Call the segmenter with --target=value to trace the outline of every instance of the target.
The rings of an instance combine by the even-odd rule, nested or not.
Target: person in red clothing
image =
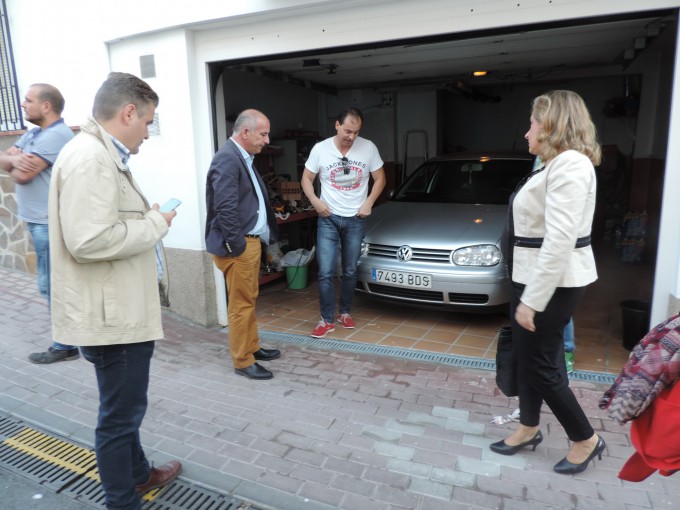
[[[672,388],[668,388],[662,392],[642,414],[632,422],[631,433],[631,440],[637,451],[628,460],[619,472],[619,478],[630,482],[639,482],[644,480],[657,470],[664,476],[669,476],[680,469],[680,429],[677,425],[680,421],[680,384],[675,384]]]
[[[606,410],[611,418],[621,424],[632,421],[631,439],[637,451],[625,464],[619,474],[620,478],[629,481],[642,481],[658,469],[665,477],[680,469],[680,429],[676,426],[680,419],[680,361],[680,314],[676,314],[652,328],[633,348],[629,357],[612,386],[605,392],[599,402],[600,409]]]

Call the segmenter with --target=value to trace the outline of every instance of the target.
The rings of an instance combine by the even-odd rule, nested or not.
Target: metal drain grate
[[[143,510],[258,510],[247,503],[225,495],[221,495],[180,480],[175,480],[171,485],[163,489],[157,489],[148,493],[144,496]],[[65,488],[61,493],[70,497],[90,504],[95,507],[104,508],[104,495],[98,481],[85,478]]]
[[[307,345],[321,348],[386,356],[419,361],[429,362],[458,367],[495,371],[496,369],[495,361],[487,359],[436,353],[424,351],[347,341],[343,341],[328,339],[320,339],[304,336],[270,331],[260,330],[259,335],[263,339],[301,345]],[[570,379],[597,383],[612,384],[615,380],[616,376],[612,374],[582,371],[578,370],[569,375]],[[219,331],[228,333],[228,326]]]
[[[4,416],[0,416],[0,466],[66,496],[104,510],[104,493],[100,484],[94,451],[62,440]],[[170,486],[151,491],[144,496],[143,510],[259,510],[247,502],[214,492],[181,480],[175,480]]]
[[[97,468],[94,453],[88,450],[60,440],[26,426],[20,426],[14,433],[4,438],[0,444],[0,462],[9,469],[22,475],[53,490],[58,491],[76,477],[86,475]]]
[[[241,501],[222,495],[210,494],[201,488],[180,481],[175,483],[149,504],[144,506],[144,510],[177,510],[181,509],[204,510],[256,510],[255,508]]]

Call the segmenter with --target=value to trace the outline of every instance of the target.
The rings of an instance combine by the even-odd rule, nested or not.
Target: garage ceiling
[[[474,83],[519,82],[530,80],[563,79],[587,76],[621,74],[642,52],[647,51],[664,29],[674,25],[674,15],[647,16],[633,19],[590,22],[572,26],[530,28],[491,35],[454,34],[455,39],[442,40],[406,41],[393,46],[371,47],[323,53],[311,53],[298,56],[265,60],[229,67],[268,76],[282,81],[333,93],[341,90],[370,87],[385,90],[395,87],[449,86],[453,83],[457,88],[472,83],[471,72],[484,69],[490,73]]]

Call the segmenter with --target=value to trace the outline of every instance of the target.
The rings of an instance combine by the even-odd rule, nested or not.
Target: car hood
[[[396,202],[388,202],[373,209],[372,213],[367,220],[366,236],[364,240],[368,243],[400,246],[405,244],[415,247],[426,247],[452,249],[478,244],[496,244],[500,240],[507,217],[507,205],[420,203]]]

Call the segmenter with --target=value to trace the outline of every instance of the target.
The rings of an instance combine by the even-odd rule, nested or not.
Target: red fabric
[[[661,475],[668,476],[680,469],[680,403],[680,384],[676,384],[672,387],[665,389],[643,413],[633,421],[631,428],[631,440],[637,451],[628,460],[624,465],[618,475],[620,479],[636,482],[644,480],[655,471],[659,470]]]

